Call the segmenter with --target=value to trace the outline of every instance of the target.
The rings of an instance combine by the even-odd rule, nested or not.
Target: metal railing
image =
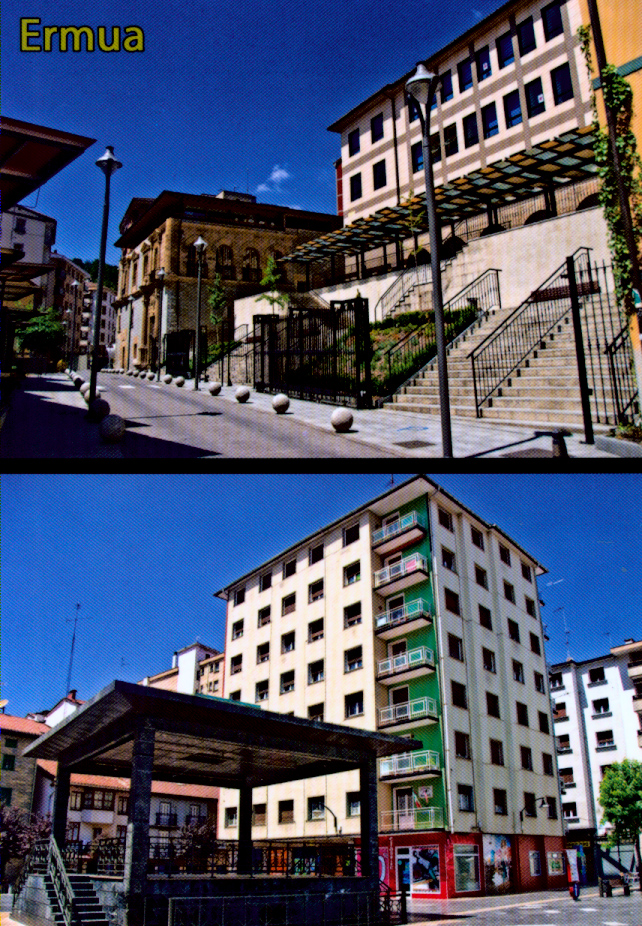
[[[379,897],[371,891],[341,891],[307,892],[297,891],[296,893],[280,894],[207,897],[184,897],[170,898],[167,926],[220,926],[227,923],[236,926],[255,926],[273,924],[280,926],[302,926],[313,923],[325,926],[374,926],[381,922],[378,909]]]
[[[30,874],[35,872],[45,871],[48,865],[49,853],[49,840],[45,839],[35,841],[31,850],[26,857],[23,866],[13,887],[13,900],[14,906],[20,893]]]
[[[385,629],[396,625],[405,623],[416,618],[423,618],[428,621],[432,619],[432,613],[427,603],[423,599],[419,599],[412,602],[407,603],[400,607],[391,609],[375,616],[375,631]]]
[[[406,531],[414,527],[420,527],[424,529],[426,527],[424,518],[419,516],[416,510],[400,518],[394,522],[386,525],[372,533],[372,546],[393,538]]]
[[[626,324],[607,346],[604,351],[608,361],[616,422],[623,424],[630,422],[633,416],[639,409],[639,398],[636,386],[635,378],[630,361],[630,336],[628,323]]]
[[[412,774],[441,772],[440,757],[439,752],[425,750],[417,752],[399,754],[380,759],[379,778],[401,777]]]
[[[379,708],[379,727],[430,718],[437,718],[437,703],[433,698],[423,697],[404,703],[390,705],[386,707]]]
[[[58,902],[66,926],[73,926],[75,919],[75,908],[76,898],[65,868],[65,864],[55,839],[51,836],[49,843],[48,873],[51,877]]]
[[[427,647],[423,646],[411,650],[388,658],[384,660],[379,661],[377,673],[378,677],[391,675],[404,672],[413,669],[424,667],[434,668],[434,655],[432,650]]]
[[[375,307],[374,316],[375,322],[379,317],[381,321],[391,313],[395,306],[416,286],[432,282],[431,267],[429,263],[406,269],[399,275],[382,295]]]
[[[428,572],[428,566],[426,558],[417,552],[411,555],[374,573],[374,587],[375,589],[394,580],[419,571]]]
[[[412,808],[401,810],[393,810],[381,811],[381,830],[412,830],[440,828],[444,826],[444,818],[443,807],[428,807],[424,808]]]

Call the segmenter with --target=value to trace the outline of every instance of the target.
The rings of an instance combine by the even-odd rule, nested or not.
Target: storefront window
[[[410,890],[411,895],[431,893],[440,893],[439,846],[418,846],[417,847],[397,849],[397,889],[400,890],[404,887]]]
[[[455,891],[459,892],[476,891],[480,890],[479,859],[479,850],[476,845],[466,844],[454,844]]]
[[[548,872],[551,875],[562,875],[565,871],[565,860],[563,852],[547,852]]]
[[[541,875],[541,864],[540,853],[537,851],[532,851],[529,853],[530,867],[530,872],[532,876],[537,876]]]

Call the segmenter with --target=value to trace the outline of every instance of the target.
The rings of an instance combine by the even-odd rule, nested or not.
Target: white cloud
[[[273,168],[266,182],[259,184],[257,188],[257,193],[274,192],[280,191],[283,183],[291,178],[290,172],[283,167],[277,164]]]

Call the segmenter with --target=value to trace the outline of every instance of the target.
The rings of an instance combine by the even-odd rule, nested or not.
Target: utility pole
[[[73,631],[71,647],[69,666],[65,691],[65,696],[69,693],[71,684],[71,679],[73,659],[75,645],[76,631],[78,616],[78,612],[81,606],[78,602],[76,605],[76,612],[73,619],[74,626]],[[68,623],[72,620],[70,617],[67,621]]]

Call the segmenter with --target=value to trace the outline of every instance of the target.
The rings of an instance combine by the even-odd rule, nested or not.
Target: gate
[[[372,399],[370,369],[371,352],[368,311],[368,301],[359,297],[352,300],[330,302],[330,309],[300,308],[290,306],[288,316],[254,315],[254,386],[257,391],[284,392],[291,396],[322,402],[337,402],[362,408],[371,406]]]
[[[169,332],[163,336],[164,346],[164,366],[167,372],[173,376],[193,374],[194,367],[193,365],[195,349],[195,329],[183,329],[179,331]],[[207,365],[208,341],[206,328],[201,325],[200,334],[200,371],[205,372]]]

